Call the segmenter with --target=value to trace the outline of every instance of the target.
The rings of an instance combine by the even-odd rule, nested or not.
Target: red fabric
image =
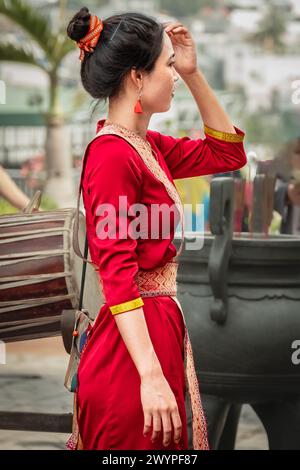
[[[172,298],[168,296],[144,298],[143,310],[152,343],[166,378],[176,398],[183,427],[181,439],[178,445],[173,442],[166,448],[162,443],[162,435],[157,443],[151,443],[152,427],[147,437],[143,437],[144,418],[140,395],[140,377],[117,327],[115,320],[106,305],[102,306],[81,360],[78,372],[79,385],[78,390],[78,403],[80,410],[79,427],[84,450],[115,450],[188,449],[188,442],[185,403],[185,384],[183,358],[183,348],[184,328],[182,316],[177,306]]]
[[[158,444],[151,444],[151,431],[146,439],[142,434],[144,421],[140,397],[140,379],[135,366],[120,335],[109,307],[138,298],[139,292],[133,277],[139,268],[147,270],[164,264],[175,256],[176,250],[172,240],[179,219],[171,217],[171,237],[163,239],[140,238],[136,240],[130,237],[122,239],[117,235],[115,239],[100,240],[97,236],[97,228],[105,216],[96,214],[98,205],[110,202],[117,209],[119,195],[127,195],[128,206],[139,201],[150,210],[150,203],[174,205],[162,183],[155,178],[145,165],[138,153],[121,137],[106,134],[92,142],[88,149],[83,180],[83,198],[86,211],[87,232],[91,258],[99,270],[106,302],[101,308],[85,351],[81,360],[78,375],[78,403],[80,410],[79,427],[84,449],[165,449],[162,444],[162,435]],[[146,137],[158,156],[159,162],[172,183],[174,179],[235,170],[245,165],[246,159],[242,143],[224,142],[209,136],[204,139],[174,138],[149,130]],[[181,312],[172,298],[168,296],[144,298],[143,308],[150,336],[166,377],[177,399],[183,426],[182,439],[180,445],[171,444],[167,449],[187,449],[187,427],[184,400],[185,389],[183,361],[183,349],[184,327]],[[117,223],[128,232],[128,226],[135,216],[124,216],[117,211]],[[105,121],[101,120],[98,124],[98,131]],[[146,216],[150,224],[150,211]],[[243,132],[236,128],[238,134]]]
[[[164,135],[158,132],[149,130],[148,132],[149,138],[160,150],[167,166],[173,179],[178,179],[226,172],[238,170],[247,163],[244,147],[242,142],[234,143],[220,140],[205,133],[206,139],[192,139],[187,136],[179,138]],[[241,135],[245,135],[243,131],[234,126],[237,134]]]
[[[180,217],[170,216],[170,237],[155,239],[150,237],[151,218],[150,211],[151,204],[167,204],[168,208],[174,204],[161,182],[156,179],[145,165],[136,151],[121,136],[105,135],[91,142],[87,156],[83,182],[83,196],[86,212],[88,231],[88,238],[92,259],[98,267],[103,284],[103,294],[110,307],[139,297],[138,289],[134,281],[134,276],[139,269],[149,270],[164,264],[176,255],[176,249],[172,241]],[[206,139],[174,138],[149,130],[146,137],[158,155],[159,162],[172,182],[174,178],[182,178],[235,170],[245,165],[246,159],[242,143],[224,142],[208,135]],[[127,196],[126,209],[138,202],[149,208],[148,219],[148,232],[143,233],[144,238],[133,239],[128,231],[129,224],[136,216],[124,216],[118,212],[119,195]],[[110,203],[116,208],[117,222],[115,238],[101,240],[97,235],[101,227],[101,223],[107,214],[97,215],[97,208],[104,203]],[[128,237],[122,240],[119,235],[121,227]],[[162,214],[158,229],[162,234]],[[100,120],[97,129],[99,131],[105,120]],[[236,128],[237,132],[244,133]]]

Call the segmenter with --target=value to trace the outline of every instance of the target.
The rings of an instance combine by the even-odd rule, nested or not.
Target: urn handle
[[[210,309],[210,315],[212,320],[220,324],[224,324],[227,318],[228,310],[227,280],[228,274],[228,265],[231,254],[232,247],[233,225],[234,195],[234,179],[231,177],[216,177],[211,182],[210,205],[210,211],[209,215],[211,231],[215,236],[212,245],[208,262],[208,270],[210,283],[213,294],[213,300]]]

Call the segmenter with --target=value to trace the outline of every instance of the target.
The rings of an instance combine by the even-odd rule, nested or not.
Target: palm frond
[[[24,47],[7,42],[0,42],[0,61],[4,61],[17,62],[29,64],[34,65],[41,68],[45,71],[47,71],[45,66],[41,62],[32,51],[28,50]]]
[[[63,58],[69,53],[75,50],[76,48],[73,41],[65,35],[63,33],[59,33],[57,36],[56,41],[55,48],[53,51],[53,58],[56,63],[60,63]]]
[[[56,38],[52,33],[49,24],[49,20],[44,16],[36,11],[36,9],[28,3],[23,0],[0,0],[0,13],[9,18],[23,29],[39,46],[45,53],[50,61],[51,60],[55,46]]]

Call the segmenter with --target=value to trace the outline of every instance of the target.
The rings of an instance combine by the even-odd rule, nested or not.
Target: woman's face
[[[164,112],[170,108],[171,102],[174,95],[175,83],[180,77],[175,70],[174,65],[176,57],[174,57],[174,51],[171,40],[166,32],[164,32],[163,47],[162,51],[155,64],[153,71],[148,75],[144,75],[141,96],[142,107],[145,112],[150,114]]]

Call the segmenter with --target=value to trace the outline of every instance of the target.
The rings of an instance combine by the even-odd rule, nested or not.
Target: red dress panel
[[[172,242],[178,221],[176,214],[170,216],[170,237],[162,238],[162,218],[158,222],[159,238],[150,238],[147,226],[140,238],[130,237],[129,224],[135,221],[136,214],[130,212],[130,206],[140,202],[146,209],[145,221],[151,222],[150,204],[166,204],[167,208],[174,205],[163,184],[149,171],[136,150],[119,135],[103,135],[91,142],[87,148],[82,183],[90,256],[99,273],[99,277],[105,302],[101,307],[80,362],[78,373],[78,422],[83,449],[119,450],[158,449],[175,450],[188,449],[188,441],[185,402],[185,386],[183,356],[184,323],[178,306],[171,296],[141,297],[134,279],[138,270],[150,270],[158,266],[162,266],[176,256],[176,248]],[[144,419],[140,396],[140,377],[117,327],[113,316],[142,306],[150,337],[166,378],[176,398],[183,426],[181,441],[176,445],[173,441],[167,448],[162,445],[162,432],[157,443],[151,443],[152,429],[147,437],[143,436]],[[244,132],[235,127],[237,134],[219,132],[205,126],[205,139],[176,138],[148,130],[147,139],[157,156],[159,163],[172,183],[177,179],[236,170],[246,165],[246,157],[243,145]],[[99,237],[108,213],[100,209],[105,203],[115,210],[109,213],[116,221],[116,236],[107,238]],[[119,196],[126,196],[124,210],[120,210]],[[97,131],[101,130],[105,120],[98,121]],[[126,237],[121,237],[119,233],[126,233]]]

